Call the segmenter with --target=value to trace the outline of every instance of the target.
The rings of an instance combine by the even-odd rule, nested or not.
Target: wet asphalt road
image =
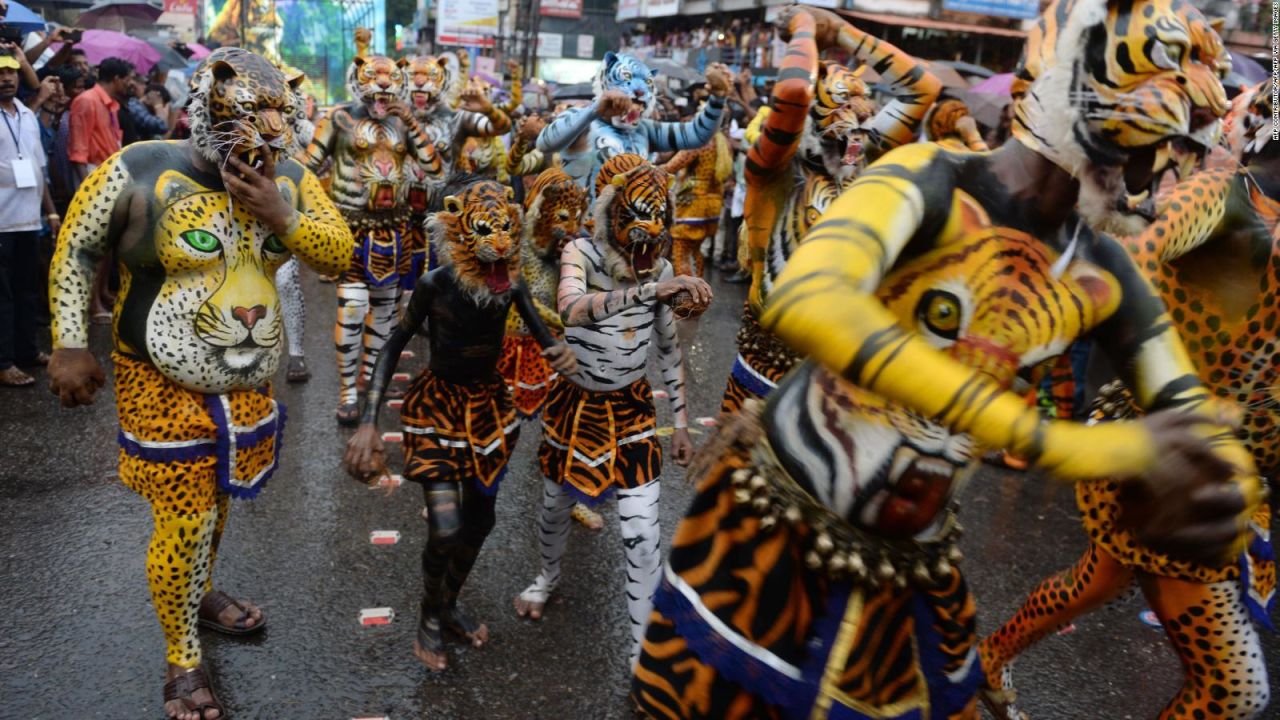
[[[216,587],[261,604],[270,622],[262,637],[245,641],[204,633],[205,660],[232,718],[555,718],[629,718],[622,556],[614,509],[606,505],[607,527],[598,535],[575,526],[558,594],[540,625],[515,618],[510,601],[537,572],[533,512],[540,497],[534,452],[538,429],[527,425],[498,501],[498,522],[463,593],[463,603],[491,628],[491,644],[480,652],[451,644],[451,668],[442,675],[428,673],[411,655],[420,579],[419,557],[425,534],[420,493],[411,484],[388,496],[348,480],[337,465],[347,433],[335,425],[336,375],[332,349],[333,289],[304,270],[309,305],[307,346],[314,377],[307,385],[278,385],[278,398],[288,405],[289,423],[281,468],[262,495],[251,503],[235,501],[215,572]],[[0,392],[0,589],[7,612],[0,614],[0,718],[160,718],[164,644],[149,601],[143,563],[151,525],[147,504],[115,480],[115,412],[109,385],[92,408],[64,411],[43,389]],[[1138,622],[1142,601],[1133,599],[1084,619],[1071,635],[1049,638],[1020,661],[1016,675],[1025,709],[1042,719],[1152,718],[1179,684],[1178,663],[1159,632]],[[986,468],[964,494],[966,574],[979,602],[982,632],[1009,615],[1038,579],[1071,563],[1085,546],[1069,489],[1031,476]],[[702,322],[689,362],[692,417],[714,414],[731,360],[743,288],[716,283],[717,300]],[[678,468],[671,464],[663,481],[664,546],[692,495]],[[386,627],[363,627],[356,621],[361,608],[394,607],[396,620]],[[1280,677],[1280,644],[1266,636],[1273,688]],[[398,545],[371,546],[371,530],[400,530]],[[107,361],[107,329],[95,326],[91,346]],[[412,372],[421,366],[422,341],[415,341],[418,358],[401,364]],[[395,412],[383,412],[383,428],[395,429]],[[664,401],[659,419],[670,424]]]

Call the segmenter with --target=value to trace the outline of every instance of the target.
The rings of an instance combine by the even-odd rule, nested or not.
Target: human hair
[[[84,72],[74,67],[68,66],[63,66],[51,73],[59,79],[64,90],[68,90],[75,85],[78,80],[83,80],[87,85],[89,79]]]
[[[155,83],[152,83],[146,87],[146,92],[156,92],[160,97],[163,103],[167,105],[171,103],[172,99],[171,95],[163,85]]]
[[[107,83],[122,77],[130,77],[134,72],[134,65],[125,60],[115,57],[108,57],[101,62],[98,67],[98,81],[102,83]]]

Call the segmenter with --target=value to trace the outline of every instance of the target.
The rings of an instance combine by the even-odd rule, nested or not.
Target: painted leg
[[[286,377],[287,382],[304,382],[309,379],[310,373],[306,367],[304,355],[305,321],[305,301],[300,281],[299,262],[296,257],[292,257],[276,271],[275,278],[287,340],[289,359]]]
[[[1244,720],[1261,716],[1269,701],[1267,671],[1259,640],[1241,596],[1239,580],[1208,584],[1144,575],[1139,578],[1145,598],[1160,620],[1184,668],[1184,685],[1159,716],[1160,720],[1211,718],[1215,720]]]
[[[424,498],[427,510],[428,538],[423,550],[422,561],[424,589],[414,653],[422,663],[432,670],[441,671],[447,668],[447,659],[444,653],[442,630],[442,619],[444,607],[444,580],[447,567],[459,543],[461,527],[460,499],[458,483],[453,481],[428,480],[423,483]]]
[[[527,616],[535,620],[540,619],[550,595],[560,578],[561,561],[566,547],[574,501],[561,486],[548,478],[543,478],[544,494],[537,522],[539,549],[541,561],[540,571],[531,585],[522,592],[514,601],[516,612],[522,617]]]
[[[448,564],[443,584],[444,627],[469,641],[473,647],[479,648],[487,642],[488,631],[485,625],[474,620],[458,607],[458,596],[472,569],[485,540],[495,524],[496,495],[487,495],[478,489],[476,482],[464,482],[462,490],[462,526],[457,544]]]
[[[244,600],[237,600],[235,604],[223,606],[208,598],[213,589],[213,569],[215,565],[218,551],[229,513],[230,497],[227,493],[218,492],[216,501],[217,519],[210,547],[208,567],[202,595],[201,620],[215,620],[222,628],[209,625],[206,621],[205,626],[221,632],[237,635],[246,634],[235,630],[247,630],[263,623],[262,609]]]
[[[358,419],[357,402],[358,398],[357,379],[362,350],[361,334],[365,317],[369,309],[370,295],[368,287],[362,283],[340,283],[337,288],[338,305],[335,332],[340,389],[339,402],[339,423],[354,424]]]
[[[983,698],[997,720],[1016,720],[1026,716],[1016,709],[1016,692],[1012,679],[1013,662],[1022,652],[1044,637],[1071,622],[1074,618],[1091,611],[1124,593],[1133,582],[1134,572],[1092,544],[1084,555],[1073,567],[1045,580],[1029,595],[1015,615],[993,634],[982,640],[979,650],[987,685],[983,690]]]
[[[629,657],[629,665],[633,668],[638,657],[645,630],[652,608],[652,598],[658,581],[661,561],[659,515],[660,481],[655,479],[636,488],[617,491],[619,519],[627,566],[625,590],[633,643]]]
[[[207,585],[211,563],[211,549],[218,522],[218,507],[192,514],[174,514],[153,507],[154,528],[148,550],[147,573],[153,603],[166,640],[168,663],[186,669],[197,667],[201,661],[201,649],[197,635],[198,611]]]
[[[366,384],[370,381],[374,364],[380,351],[385,344],[393,328],[400,292],[399,286],[393,286],[369,289],[370,312],[364,321],[363,348],[363,356],[361,371],[361,381]]]

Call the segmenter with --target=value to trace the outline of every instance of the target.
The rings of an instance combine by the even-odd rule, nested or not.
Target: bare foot
[[[177,698],[166,701],[164,707],[167,717],[177,720],[216,720],[223,717],[220,705],[209,687],[199,687],[187,693],[183,692]],[[195,680],[195,673],[189,673],[187,668],[168,663],[166,674],[167,683],[185,675],[190,675],[192,680]]]
[[[485,624],[476,622],[456,606],[446,610],[443,620],[445,628],[451,632],[469,641],[474,648],[482,648],[488,639],[488,630]]]
[[[545,606],[545,602],[537,602],[525,599],[522,595],[517,595],[514,600],[514,606],[518,616],[523,617],[527,617],[533,620],[540,620]]]
[[[414,656],[429,669],[435,671],[440,672],[446,670],[448,664],[447,657],[442,648],[435,652],[424,649],[418,640],[415,639],[414,648]]]

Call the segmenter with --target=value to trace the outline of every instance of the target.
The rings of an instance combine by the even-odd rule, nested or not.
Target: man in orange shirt
[[[71,104],[68,155],[72,167],[73,181],[76,186],[95,168],[121,149],[122,137],[118,114],[127,92],[134,69],[132,64],[118,58],[107,58],[99,65],[97,82],[94,87],[78,96]]]

